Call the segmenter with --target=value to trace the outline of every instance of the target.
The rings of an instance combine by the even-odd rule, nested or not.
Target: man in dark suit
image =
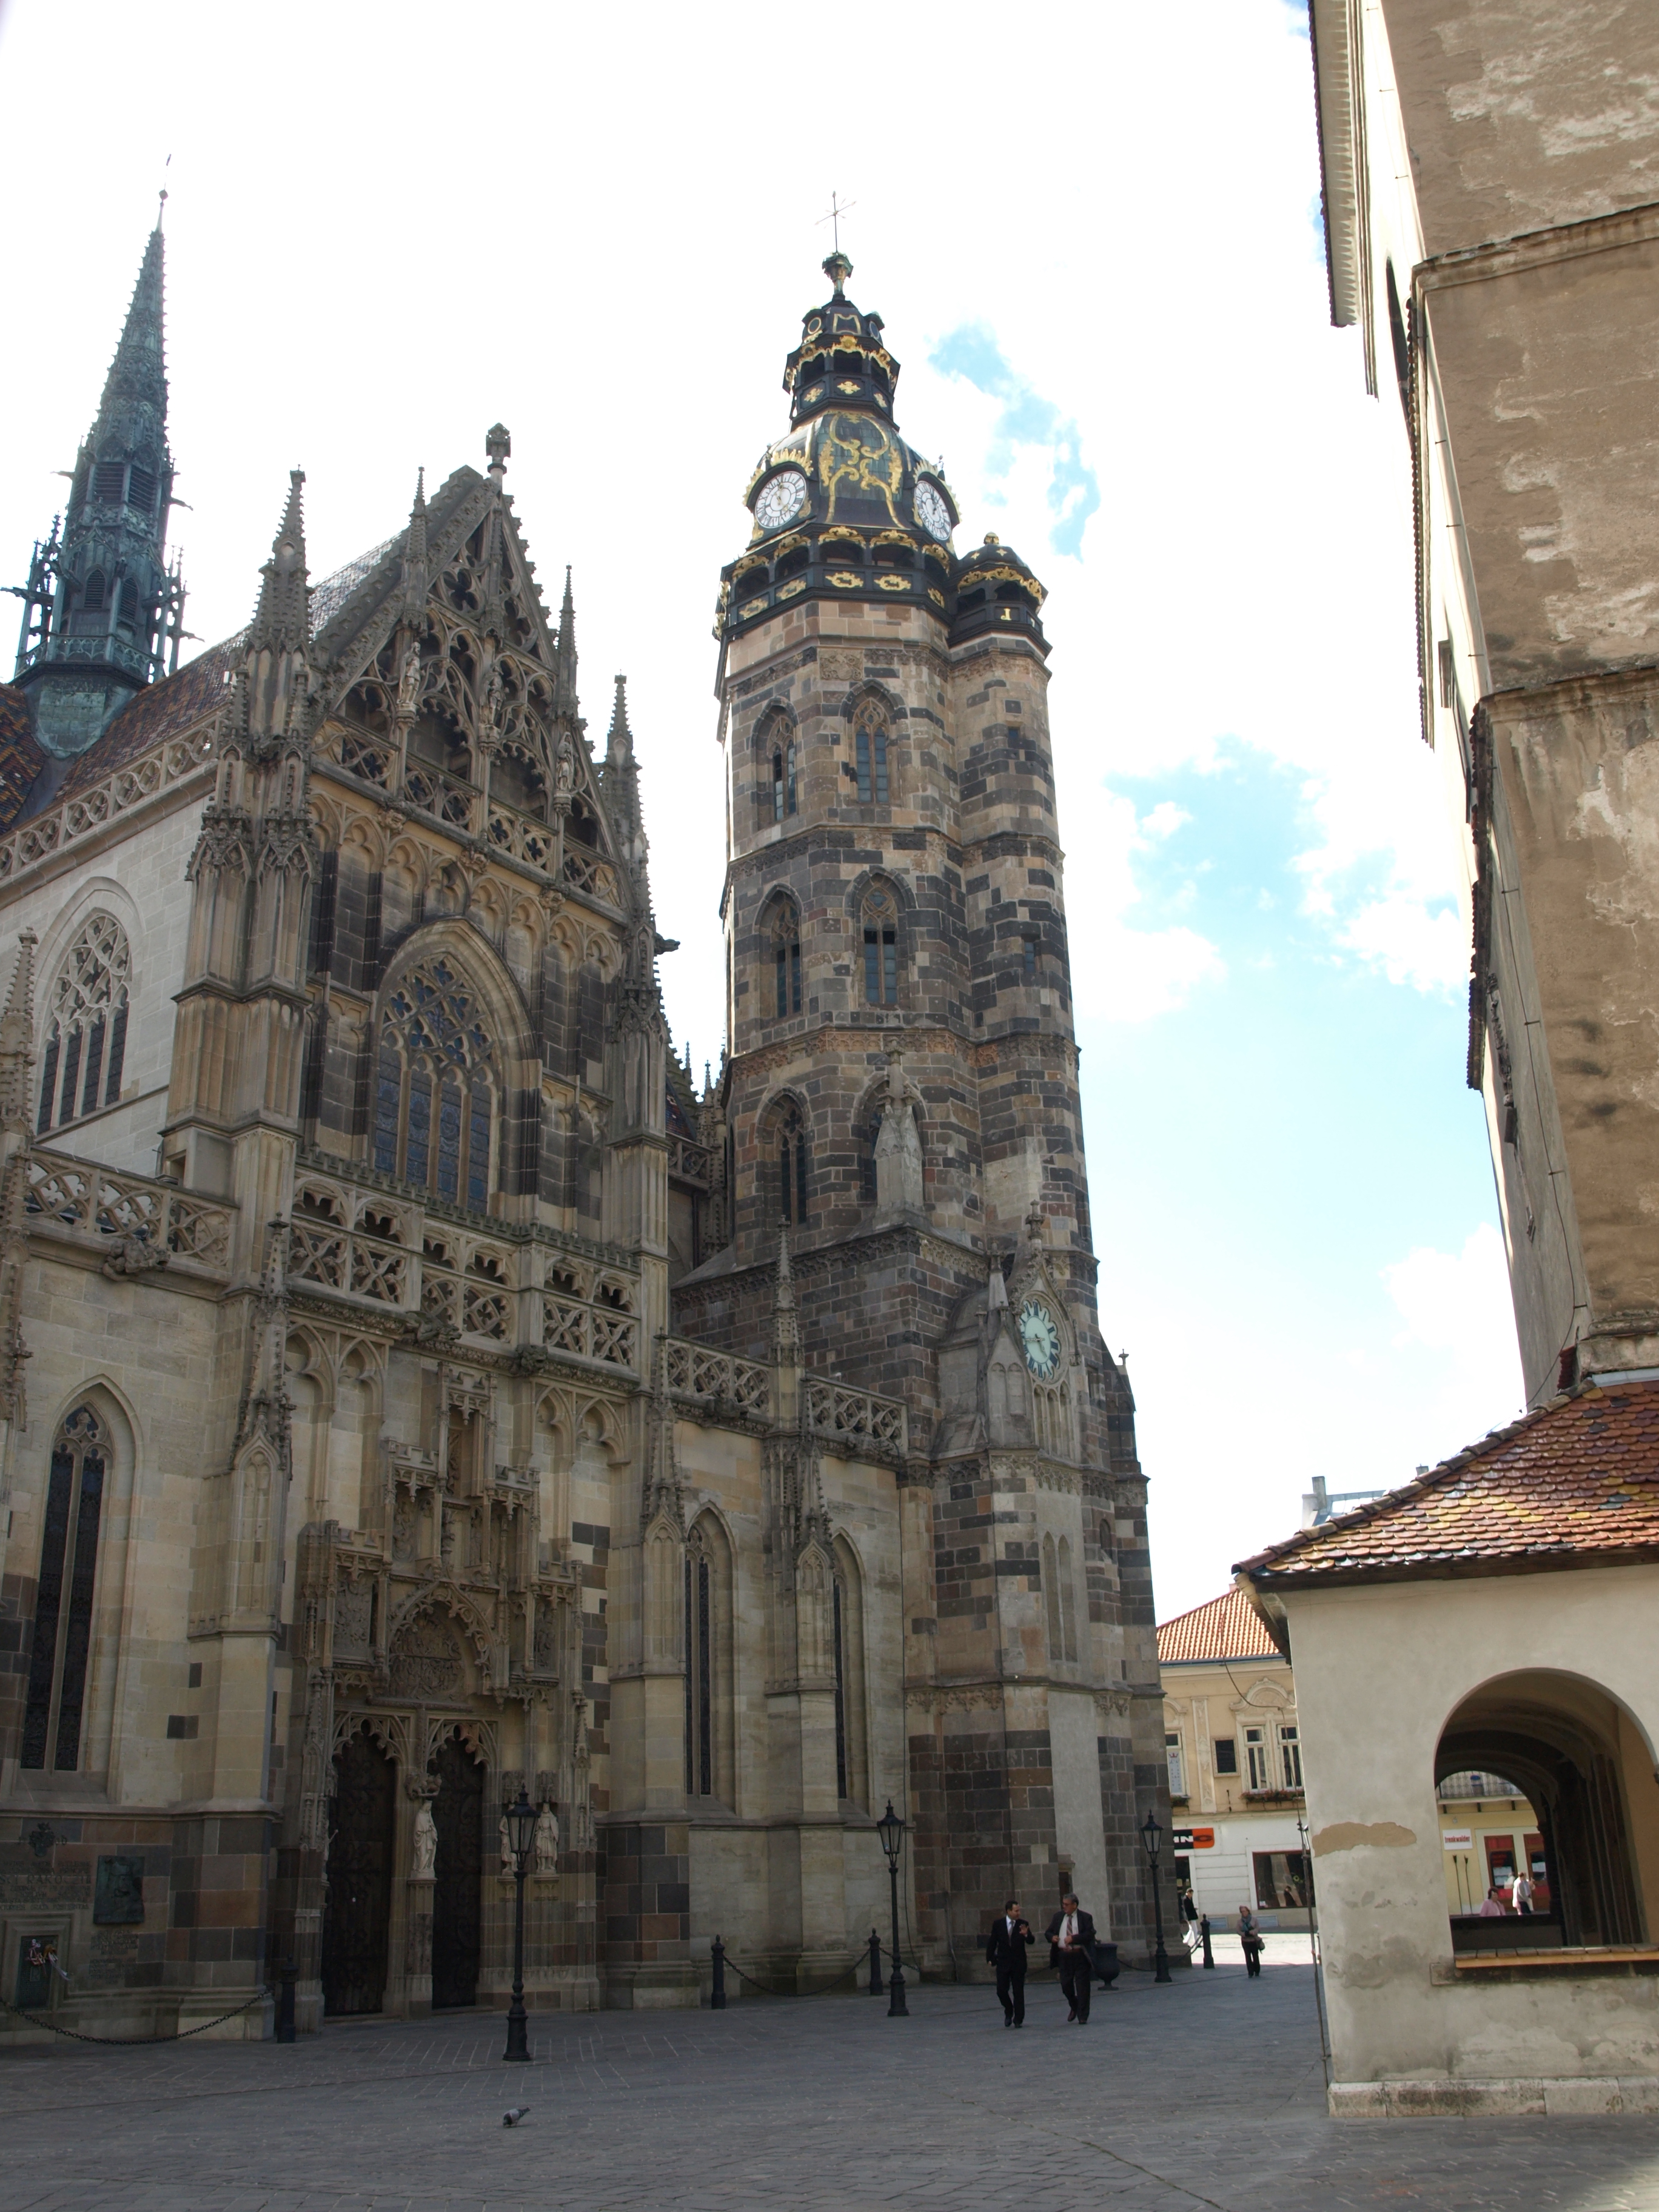
[[[997,1991],[1005,2012],[1005,2026],[1017,2027],[1024,2025],[1027,1953],[1035,1938],[1015,1899],[1010,1899],[991,1928],[986,1948],[987,1960],[995,1967]]]
[[[1068,2023],[1086,2024],[1089,2018],[1094,1960],[1095,1926],[1091,1916],[1079,1909],[1076,1895],[1068,1893],[1062,1900],[1062,1909],[1050,1922],[1045,1934],[1050,1947],[1050,1963],[1058,1969],[1060,1984],[1069,2006]]]

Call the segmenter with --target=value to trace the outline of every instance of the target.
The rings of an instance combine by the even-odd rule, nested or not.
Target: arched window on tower
[[[868,699],[859,708],[854,723],[854,747],[858,797],[860,803],[885,806],[889,803],[888,738],[886,718],[878,702]]]
[[[763,1170],[769,1168],[775,1199],[775,1219],[783,1225],[801,1226],[807,1222],[810,1185],[809,1146],[805,1121],[797,1103],[787,1098],[772,1109],[763,1145]]]
[[[124,1061],[131,981],[131,953],[125,931],[113,916],[98,913],[84,925],[59,970],[51,999],[51,1017],[46,1037],[38,1113],[39,1133],[62,1127],[119,1100]]]
[[[128,634],[136,633],[138,623],[139,604],[137,585],[130,578],[121,585],[117,606],[117,627]]]
[[[492,1155],[501,1089],[491,1037],[483,1025],[479,996],[446,957],[440,956],[409,969],[388,994],[383,1009],[377,1061],[374,1164],[378,1171],[398,1177],[477,1212],[486,1212],[501,1174]]]
[[[773,747],[770,763],[772,819],[775,823],[797,812],[796,745],[793,738],[780,738]]]
[[[896,1005],[898,966],[897,907],[892,892],[884,885],[875,884],[866,892],[861,907],[865,1001],[870,1005],[889,1006]]]
[[[107,1448],[105,1431],[90,1407],[83,1405],[67,1416],[54,1443],[49,1472],[20,1756],[21,1768],[74,1771],[79,1767]]]
[[[831,1638],[834,1674],[837,1794],[840,1798],[866,1806],[870,1801],[861,1577],[856,1558],[845,1537],[836,1536],[832,1546]]]
[[[771,950],[774,981],[773,1000],[775,1015],[780,1018],[802,1011],[802,985],[799,913],[792,900],[779,901],[771,922]]]

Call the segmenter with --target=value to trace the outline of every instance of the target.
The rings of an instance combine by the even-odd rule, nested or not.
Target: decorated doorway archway
[[[428,1766],[440,1784],[433,1808],[437,1837],[432,1939],[432,2002],[434,2009],[471,2006],[476,2002],[480,1954],[481,1899],[483,1873],[484,1769],[457,1729],[439,1746]]]
[[[330,2016],[378,2013],[382,2008],[386,1976],[395,1817],[396,1769],[366,1726],[348,1737],[335,1756],[337,1782],[328,1852],[321,1974],[325,2014]]]

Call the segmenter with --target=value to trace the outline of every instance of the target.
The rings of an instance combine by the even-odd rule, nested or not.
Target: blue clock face
[[[1022,1305],[1018,1318],[1018,1328],[1028,1368],[1038,1380],[1048,1381],[1057,1372],[1061,1353],[1060,1333],[1054,1318],[1045,1307],[1030,1300]]]

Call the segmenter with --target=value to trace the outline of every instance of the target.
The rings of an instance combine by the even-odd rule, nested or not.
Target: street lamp
[[[531,2058],[526,2039],[527,2019],[523,2001],[524,1941],[524,1888],[529,1856],[533,1846],[538,1813],[527,1798],[522,1782],[517,1802],[503,1808],[509,1843],[514,1854],[515,1885],[514,1973],[511,2005],[507,2017],[507,2038],[504,2060],[526,2062]]]
[[[897,1887],[897,1865],[906,1824],[896,1814],[889,1799],[884,1816],[875,1824],[888,1863],[891,1892],[892,1971],[890,1978],[889,2017],[908,2017],[900,1956]]]
[[[1155,1925],[1155,1983],[1170,1984],[1170,1977],[1164,1936],[1159,1887],[1159,1855],[1163,1832],[1151,1810],[1139,1832],[1146,1850],[1151,1871]]]

